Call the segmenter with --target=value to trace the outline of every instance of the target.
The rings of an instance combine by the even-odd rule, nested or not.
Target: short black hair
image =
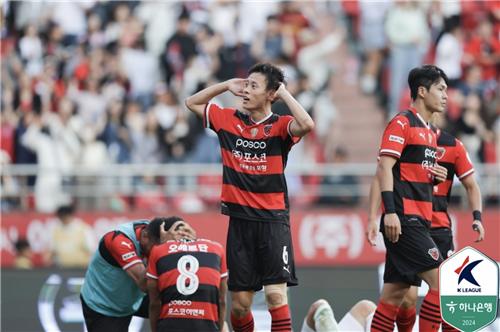
[[[172,216],[170,217],[156,217],[152,219],[149,223],[147,227],[147,231],[149,236],[155,243],[159,243],[160,239],[160,225],[165,222],[164,229],[167,231],[171,228],[173,224],[179,221],[183,221],[184,219],[178,216]]]
[[[74,205],[70,205],[64,205],[59,207],[56,211],[56,215],[58,218],[62,218],[73,215],[75,213],[75,209]]]
[[[15,247],[16,251],[19,255],[23,251],[30,248],[30,244],[29,243],[25,238],[22,238],[17,241],[16,240]]]
[[[442,78],[448,86],[448,78],[444,71],[438,67],[434,65],[422,65],[424,66],[413,68],[408,75],[408,83],[410,88],[412,101],[415,101],[417,97],[419,87],[422,86],[429,90],[432,85],[439,81],[440,78]]]
[[[284,74],[282,70],[276,66],[269,63],[258,63],[251,67],[249,71],[248,70],[248,75],[255,73],[259,73],[265,76],[267,82],[266,86],[266,90],[277,90],[281,83],[285,83]]]

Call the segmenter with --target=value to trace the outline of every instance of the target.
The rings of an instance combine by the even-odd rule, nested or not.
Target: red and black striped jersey
[[[430,127],[413,108],[408,110],[401,112],[390,121],[383,134],[379,156],[389,156],[398,159],[392,170],[393,174],[393,188],[395,200],[396,213],[401,216],[414,217],[419,217],[430,223],[432,219],[433,185],[433,177],[429,170],[436,163],[436,135]]]
[[[126,235],[120,231],[116,230],[107,233],[101,238],[98,249],[101,255],[109,264],[126,270],[132,266],[139,263],[143,263],[141,255],[137,251],[133,241]],[[136,224],[134,228],[136,239],[139,239],[141,232],[146,226],[145,224]]]
[[[168,241],[161,245],[154,246],[150,255],[147,271],[147,277],[157,279],[162,306],[158,326],[161,330],[170,331],[219,331],[219,290],[221,279],[228,277],[224,249],[219,243],[203,239],[198,239],[194,241]]]
[[[204,125],[217,133],[221,148],[223,168],[223,180],[221,196],[221,208],[223,214],[244,219],[259,220],[272,220],[288,222],[289,218],[289,207],[287,187],[284,171],[289,151],[293,145],[299,141],[301,137],[292,137],[289,130],[293,117],[289,116],[282,116],[272,113],[267,117],[257,123],[252,120],[250,116],[234,109],[220,107],[214,104],[208,104],[205,110]]]
[[[447,177],[446,181],[435,186],[434,187],[433,209],[432,228],[451,227],[451,220],[447,212],[448,204],[450,200],[453,181],[455,175],[461,180],[474,173],[474,169],[466,150],[461,141],[457,139],[450,134],[446,132],[438,130],[437,133],[438,137],[437,142],[437,160],[439,164],[447,169]]]

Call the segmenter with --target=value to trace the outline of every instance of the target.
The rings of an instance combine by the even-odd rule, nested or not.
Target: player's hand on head
[[[276,100],[282,98],[284,93],[288,92],[287,91],[285,86],[284,83],[280,83],[280,85],[276,91],[274,95],[274,100]]]
[[[183,224],[171,232],[173,232],[173,236],[175,240],[187,239],[190,240],[196,240],[197,236],[196,232],[192,227],[187,224]]]
[[[162,222],[160,226],[160,242],[163,243],[169,240],[173,240],[174,238],[172,233],[166,230],[165,229],[165,222]]]
[[[435,179],[437,183],[441,183],[445,181],[446,181],[447,175],[447,169],[444,167],[438,164],[437,164],[429,169],[432,175],[434,175]]]
[[[384,221],[385,235],[387,239],[391,242],[395,243],[399,241],[399,237],[402,233],[401,228],[401,224],[399,218],[396,213],[392,213],[390,214],[386,214],[384,217]]]
[[[175,239],[181,239],[196,240],[196,233],[195,231],[191,229],[187,229],[181,228],[181,229],[177,231],[176,236],[177,238]]]
[[[247,81],[246,79],[235,78],[227,81],[228,85],[228,89],[232,94],[236,96],[243,97],[244,95],[244,91],[245,85]]]
[[[484,240],[485,234],[484,228],[481,221],[477,220],[474,220],[472,226],[473,230],[478,233],[478,236],[475,242],[480,242],[480,241]]]

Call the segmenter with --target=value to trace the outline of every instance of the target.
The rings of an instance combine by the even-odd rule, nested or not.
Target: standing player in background
[[[225,317],[227,285],[226,279],[227,273],[224,249],[219,243],[203,239],[184,239],[170,241],[154,247],[149,258],[147,273],[148,280],[147,285],[150,302],[149,317],[152,331],[165,332],[201,331],[223,331]],[[181,218],[173,216],[176,220],[172,227],[175,232],[183,229],[193,234],[191,226]],[[161,235],[159,234],[149,234],[156,239]]]
[[[228,287],[232,294],[231,323],[236,332],[254,331],[254,320],[250,309],[255,291],[260,290],[264,286],[268,308],[272,318],[272,331],[291,331],[291,320],[287,297],[287,286],[297,285],[289,220],[289,207],[286,180],[284,174],[288,153],[292,146],[314,128],[314,122],[303,108],[285,88],[283,71],[270,64],[257,64],[250,69],[248,79],[232,79],[209,87],[186,99],[186,106],[197,115],[203,118],[205,126],[216,132],[221,146],[223,163],[223,181],[221,199],[222,213],[230,217],[227,242]],[[223,108],[209,102],[216,96],[227,91],[243,99],[243,112],[232,108]],[[279,97],[285,102],[293,116],[280,116],[271,112],[271,104]]]
[[[438,331],[440,324],[440,311],[438,283],[438,268],[443,259],[430,235],[429,229],[432,219],[433,188],[435,177],[442,181],[446,179],[446,170],[435,166],[437,150],[436,136],[429,124],[432,114],[444,112],[447,101],[447,78],[445,73],[436,66],[426,65],[410,70],[408,81],[411,92],[412,104],[409,110],[401,112],[392,119],[386,128],[382,138],[377,171],[384,211],[382,218],[381,229],[387,250],[384,277],[384,284],[378,305],[371,326],[371,331],[393,331],[396,318],[404,297],[411,285],[419,285],[421,277],[429,286],[429,291],[425,297],[421,311],[419,325],[422,332]]]
[[[454,253],[453,237],[451,226],[451,219],[448,213],[448,207],[455,174],[466,190],[473,217],[472,227],[478,234],[476,242],[484,240],[484,229],[481,222],[481,213],[482,209],[480,189],[473,175],[474,168],[461,141],[444,131],[437,129],[437,158],[439,164],[447,169],[447,180],[434,187],[433,212],[430,234],[437,246],[444,260]],[[403,303],[400,307],[396,321],[398,331],[405,332],[411,331],[416,320],[416,304],[419,290],[413,285],[405,296]],[[367,237],[370,244],[375,246],[378,227],[376,218],[381,199],[378,179],[374,178],[370,191],[369,210],[369,221],[367,231]],[[443,331],[454,330],[451,326],[443,322]]]
[[[80,296],[86,327],[89,332],[127,332],[132,316],[148,317],[148,300],[145,296],[146,288],[146,270],[143,259],[148,257],[153,245],[165,242],[170,239],[182,237],[192,237],[196,235],[187,233],[182,230],[175,233],[163,231],[172,227],[174,221],[166,218],[155,218],[150,222],[146,220],[141,220],[120,225],[116,230],[106,233],[101,239],[97,250],[92,258],[86,273]],[[161,234],[153,238],[149,234]]]

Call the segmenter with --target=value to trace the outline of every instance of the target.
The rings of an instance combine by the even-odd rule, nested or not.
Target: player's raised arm
[[[284,101],[290,110],[294,118],[294,119],[290,125],[290,133],[292,136],[301,137],[305,135],[314,129],[314,121],[301,105],[290,93],[285,87],[283,83],[281,83],[280,86],[276,92],[275,97],[280,98]]]
[[[229,91],[236,96],[244,96],[243,91],[246,80],[244,79],[234,78],[208,87],[185,99],[185,104],[188,109],[193,112],[200,117],[202,117],[206,106],[212,98],[227,91]]]

